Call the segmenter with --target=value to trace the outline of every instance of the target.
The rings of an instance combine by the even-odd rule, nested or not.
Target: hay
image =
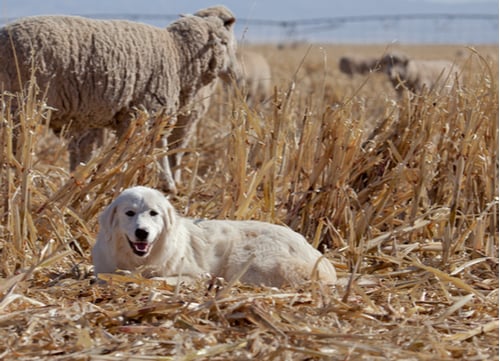
[[[337,73],[336,58],[314,47],[277,50],[263,47],[261,52],[287,52],[272,59],[289,59],[285,62],[272,64],[276,77],[275,93],[268,103],[252,110],[237,95],[217,94],[211,110],[203,121],[182,165],[183,181],[172,201],[183,214],[194,217],[256,219],[286,224],[306,237],[336,265],[341,281],[334,292],[313,281],[298,288],[276,289],[243,285],[236,280],[200,279],[191,285],[171,284],[133,274],[102,275],[106,283],[94,280],[89,253],[97,232],[97,215],[124,187],[139,184],[157,187],[160,150],[153,146],[170,119],[158,113],[151,128],[146,124],[151,115],[141,112],[127,134],[117,141],[109,139],[88,164],[68,175],[65,141],[52,136],[46,124],[52,110],[37,99],[35,87],[21,97],[26,100],[18,123],[7,110],[11,95],[3,94],[1,135],[0,274],[0,355],[1,359],[197,360],[258,359],[405,360],[498,359],[498,71],[498,59],[490,60],[475,51],[463,63],[468,82],[448,96],[425,96],[397,101],[387,81],[377,73],[353,81]],[[17,153],[12,142],[14,132],[19,138]]]

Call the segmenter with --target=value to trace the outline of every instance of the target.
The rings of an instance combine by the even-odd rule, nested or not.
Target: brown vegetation
[[[159,183],[158,160],[164,151],[154,147],[168,119],[158,116],[151,132],[145,125],[147,114],[142,114],[119,141],[106,143],[87,164],[68,175],[65,142],[53,136],[46,123],[51,110],[33,94],[22,94],[24,101],[19,122],[22,150],[14,159],[12,148],[13,119],[3,106],[0,140],[0,280],[0,357],[7,359],[152,359],[199,360],[256,359],[407,360],[496,359],[498,354],[498,58],[485,55],[491,50],[460,50],[466,85],[445,95],[397,99],[385,75],[376,73],[351,79],[337,70],[343,47],[318,45],[278,48],[269,46],[257,48],[270,59],[275,85],[273,99],[255,112],[238,97],[216,96],[183,161],[183,181],[173,202],[182,215],[197,217],[265,220],[285,224],[303,234],[335,264],[341,281],[334,292],[314,282],[301,288],[271,289],[215,279],[201,280],[193,285],[171,285],[133,275],[106,275],[107,284],[96,283],[91,270],[90,250],[97,232],[97,215],[126,186],[141,184],[155,187]],[[455,59],[455,48],[426,49],[422,47],[404,51]],[[382,56],[384,48],[359,47],[347,50],[370,56]],[[3,104],[8,105],[11,95],[3,94]]]

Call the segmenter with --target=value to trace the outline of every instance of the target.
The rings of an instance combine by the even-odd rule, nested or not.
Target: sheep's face
[[[390,80],[394,83],[398,83],[402,80],[407,79],[407,67],[409,60],[406,56],[397,54],[388,54],[382,59],[381,64],[382,68],[384,69]]]
[[[217,77],[221,77],[225,82],[230,82],[232,78],[237,78],[241,72],[241,68],[237,60],[236,55],[237,45],[234,30],[235,17],[230,10],[223,6],[217,6],[200,10],[193,15],[205,19],[210,26],[209,43],[213,48],[213,52],[209,64],[209,70]]]
[[[354,73],[352,66],[352,60],[346,57],[342,57],[339,62],[339,68],[342,73],[352,76]]]
[[[387,73],[390,79],[393,80],[402,80],[407,78],[407,69],[406,64],[398,63],[387,68]]]
[[[242,69],[236,55],[237,46],[234,34],[231,30],[231,36],[223,46],[224,47],[223,52],[226,54],[223,57],[224,64],[223,62],[219,75],[224,82],[230,83],[234,79],[239,79],[242,73]]]

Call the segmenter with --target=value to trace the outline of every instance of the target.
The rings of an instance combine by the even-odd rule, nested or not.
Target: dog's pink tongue
[[[135,247],[137,251],[146,252],[148,249],[149,244],[145,242],[136,242],[135,244],[134,242],[134,247]]]

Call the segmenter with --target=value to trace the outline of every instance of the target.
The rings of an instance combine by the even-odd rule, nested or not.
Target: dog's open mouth
[[[141,257],[143,257],[147,255],[151,249],[152,243],[146,242],[139,242],[141,241],[134,242],[127,238],[130,246],[135,254]]]

